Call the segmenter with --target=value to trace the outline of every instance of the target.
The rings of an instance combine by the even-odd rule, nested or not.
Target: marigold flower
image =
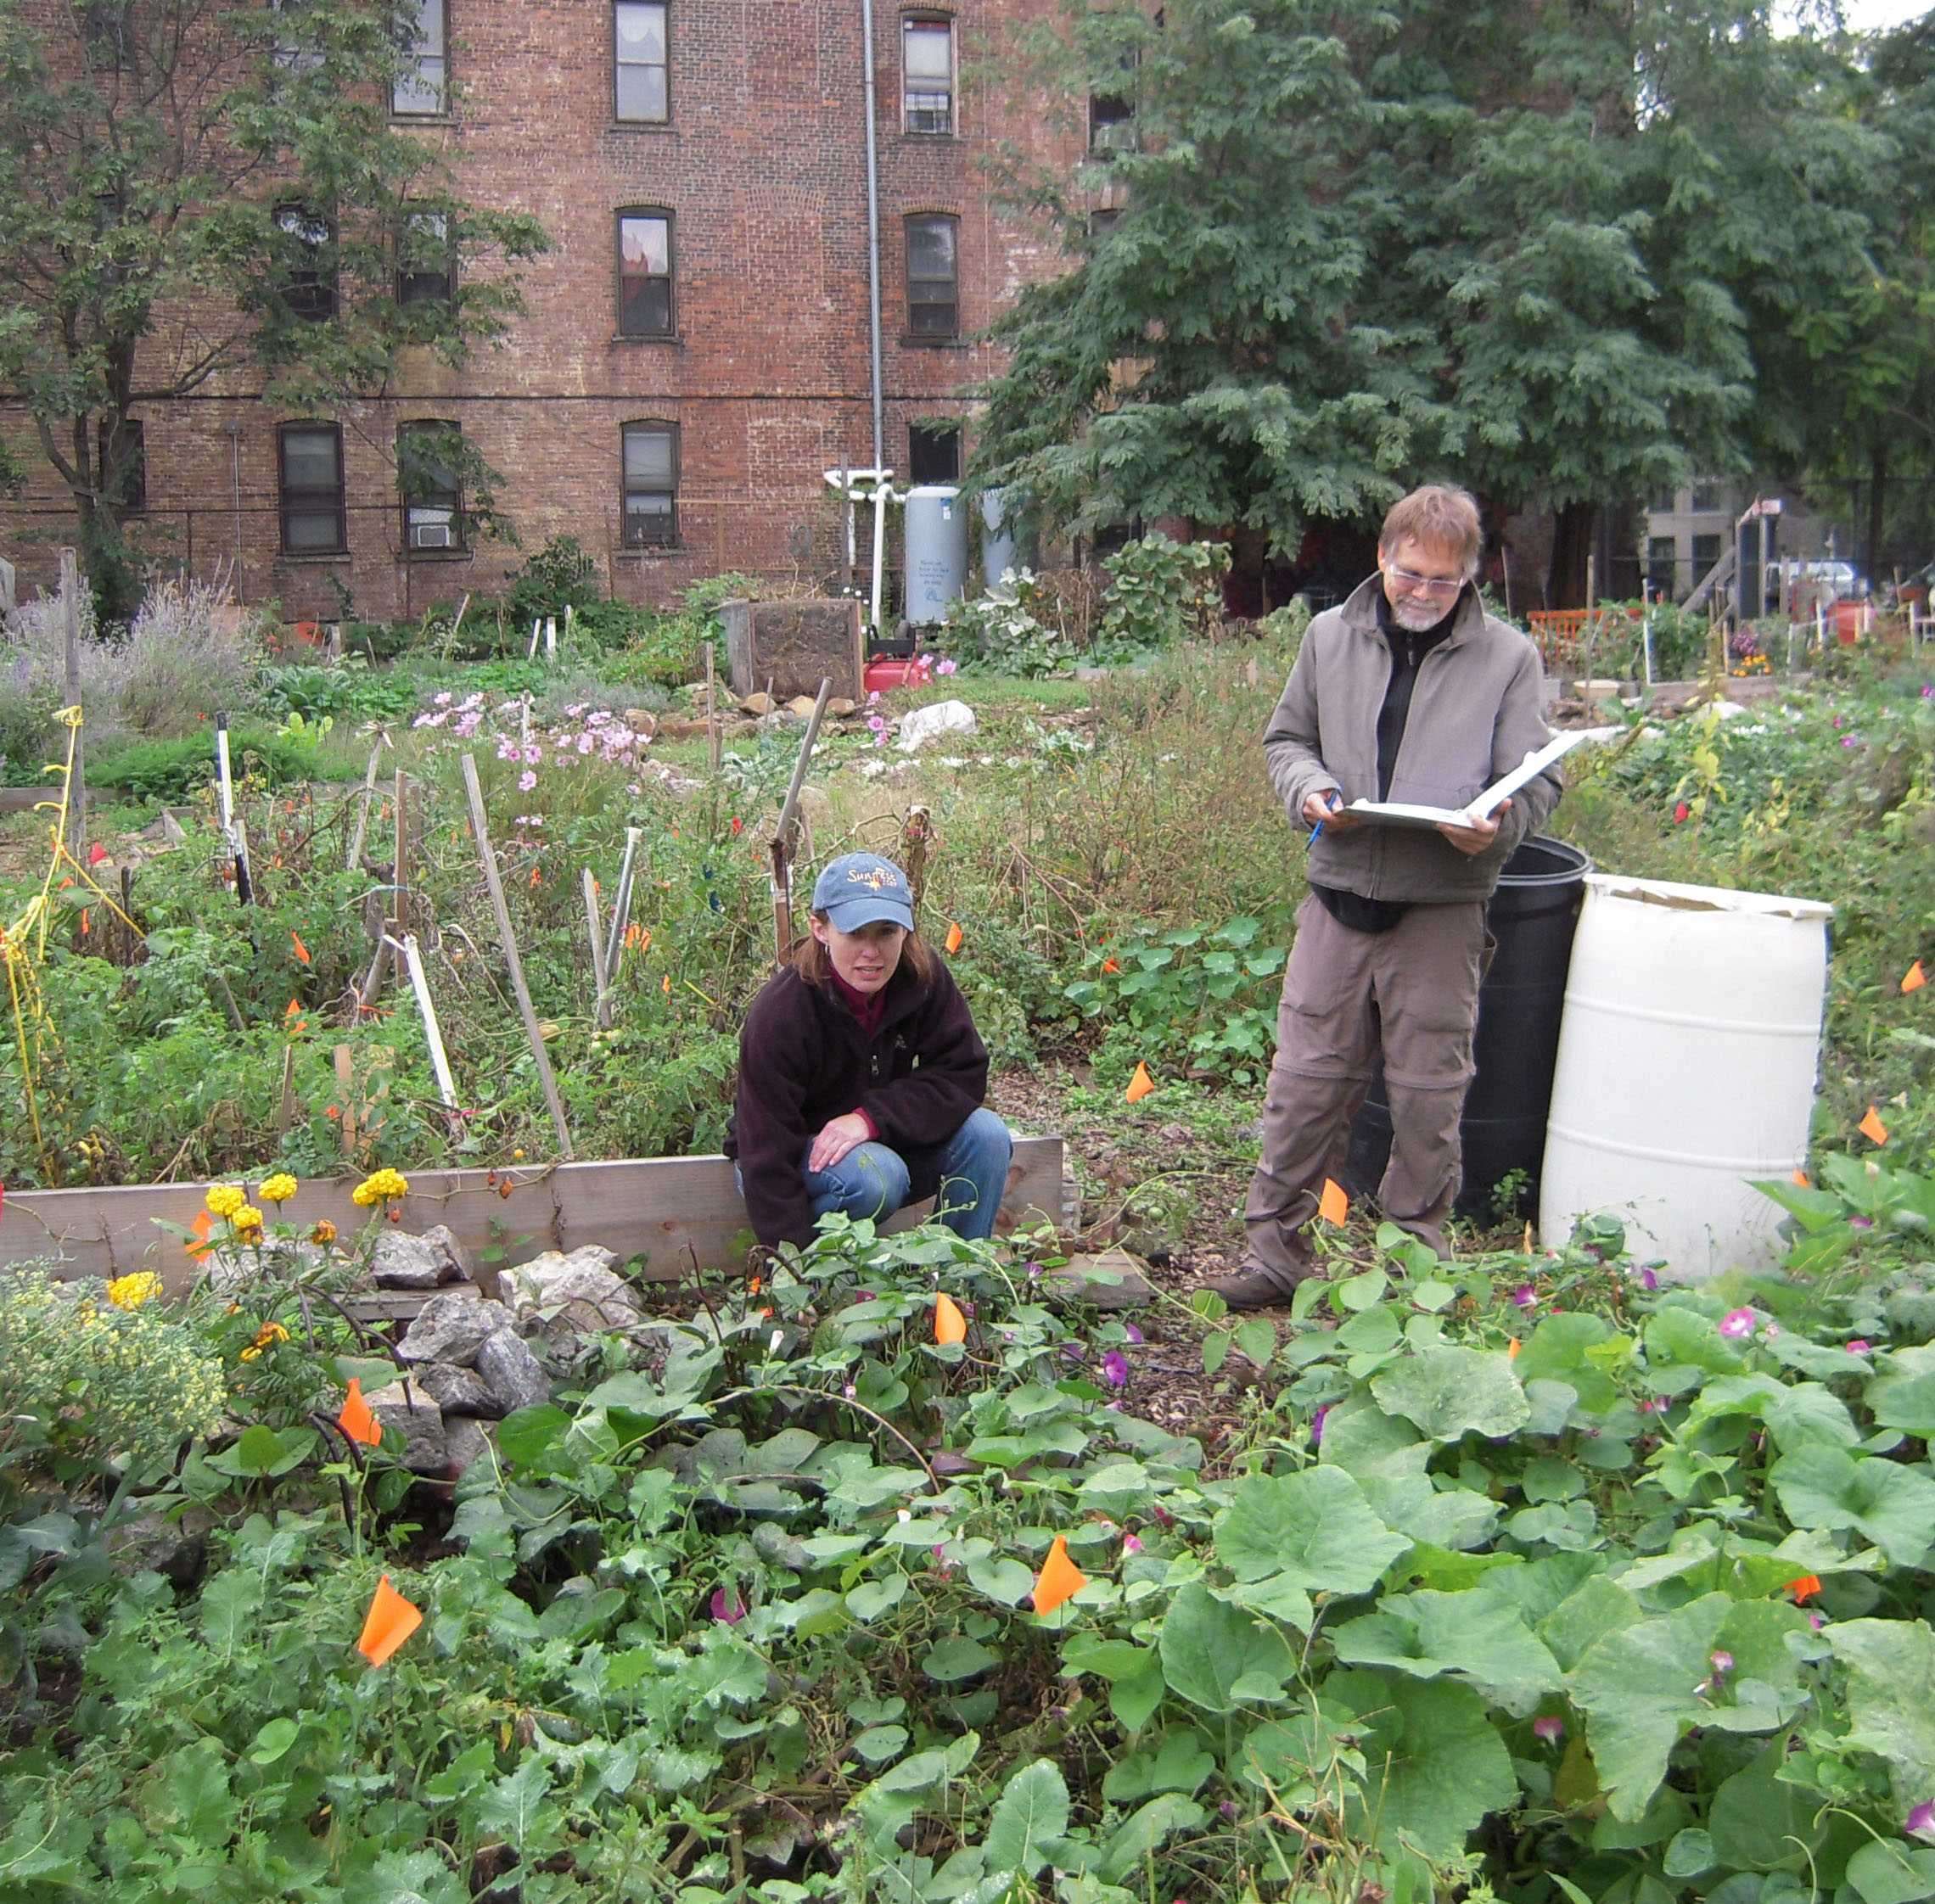
[[[293,1174],[283,1172],[273,1174],[261,1184],[259,1194],[264,1201],[279,1205],[295,1196],[299,1184]]]
[[[251,1232],[259,1234],[263,1228],[264,1218],[260,1207],[244,1203],[232,1213],[229,1219],[235,1229],[245,1237]]]
[[[328,1219],[322,1219],[315,1225],[311,1233],[310,1241],[319,1246],[326,1246],[337,1240],[338,1233],[336,1226]]]
[[[106,1285],[106,1294],[110,1303],[118,1308],[132,1311],[163,1294],[163,1285],[158,1274],[143,1270],[109,1280]]]
[[[369,1207],[407,1195],[407,1179],[395,1168],[385,1168],[376,1172],[364,1180],[352,1193],[352,1200],[359,1207]]]
[[[240,1358],[246,1363],[258,1358],[265,1350],[278,1341],[289,1340],[288,1330],[278,1323],[272,1321],[264,1324],[250,1346],[242,1351]]]
[[[230,1185],[216,1185],[210,1189],[205,1197],[206,1207],[212,1214],[219,1218],[231,1218],[245,1207],[247,1201],[245,1194],[239,1187]]]

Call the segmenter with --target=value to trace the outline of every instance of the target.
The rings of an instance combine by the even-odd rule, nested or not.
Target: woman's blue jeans
[[[815,1218],[836,1210],[854,1218],[888,1217],[908,1203],[936,1197],[936,1218],[963,1238],[979,1240],[991,1235],[1007,1185],[1013,1139],[1001,1117],[984,1106],[975,1110],[953,1135],[940,1145],[900,1151],[878,1140],[863,1142],[829,1170],[815,1172],[801,1165]]]

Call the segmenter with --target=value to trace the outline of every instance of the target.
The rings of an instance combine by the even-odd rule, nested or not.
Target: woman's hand
[[[844,1159],[852,1151],[870,1139],[871,1130],[867,1120],[856,1112],[832,1119],[816,1136],[809,1156],[808,1168],[816,1173],[830,1169]]]

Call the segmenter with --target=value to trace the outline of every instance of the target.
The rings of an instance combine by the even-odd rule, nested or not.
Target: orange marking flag
[[[351,1440],[372,1447],[379,1445],[383,1431],[362,1394],[359,1378],[352,1377],[349,1383],[345,1402],[338,1417],[338,1424]]]
[[[1324,1183],[1317,1212],[1321,1220],[1340,1227],[1347,1219],[1349,1206],[1347,1193],[1333,1180],[1326,1179]]]
[[[1921,961],[1917,959],[1911,965],[1900,983],[1899,991],[1905,995],[1927,986],[1928,980]]]
[[[1818,1575],[1810,1573],[1801,1576],[1786,1583],[1786,1590],[1792,1594],[1796,1604],[1803,1604],[1810,1598],[1818,1596],[1821,1589],[1821,1583]]]
[[[945,942],[945,952],[951,956],[957,953],[964,939],[964,935],[958,921],[951,921]]]
[[[1811,1187],[1809,1175],[1804,1170],[1797,1168],[1792,1173],[1792,1181],[1799,1187]]]
[[[294,945],[295,955],[300,962],[306,966],[311,963],[311,955],[298,935],[292,930],[290,934]]]
[[[1871,1105],[1858,1127],[1861,1134],[1877,1145],[1885,1145],[1888,1140],[1889,1133],[1879,1113],[1877,1106]]]
[[[1058,1608],[1088,1583],[1087,1578],[1068,1556],[1065,1537],[1057,1535],[1033,1588],[1033,1605],[1037,1615],[1046,1615]]]
[[[936,1296],[934,1329],[936,1344],[944,1345],[964,1343],[967,1332],[966,1317],[958,1304],[945,1292]]]
[[[379,1579],[356,1646],[373,1668],[384,1666],[422,1622],[422,1612],[393,1588],[386,1573]]]
[[[1139,1061],[1125,1092],[1125,1100],[1131,1104],[1153,1093],[1156,1087],[1145,1063]]]

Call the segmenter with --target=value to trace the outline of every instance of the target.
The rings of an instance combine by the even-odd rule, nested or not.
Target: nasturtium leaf
[[[1371,1590],[1385,1569],[1411,1543],[1387,1527],[1369,1506],[1357,1481],[1338,1468],[1321,1465],[1282,1476],[1251,1476],[1240,1483],[1216,1527],[1217,1555],[1240,1582],[1258,1582],[1280,1576],[1304,1590],[1354,1595]]]
[[[1371,1382],[1372,1393],[1386,1412],[1404,1417],[1435,1441],[1451,1441],[1471,1431],[1492,1438],[1505,1436],[1525,1424],[1531,1410],[1506,1355],[1446,1345],[1426,1351],[1389,1368]]]
[[[928,1653],[921,1666],[928,1678],[940,1683],[952,1684],[979,1676],[999,1662],[999,1655],[978,1642],[960,1635],[940,1642]]]
[[[883,1763],[895,1757],[905,1750],[909,1739],[907,1728],[899,1725],[889,1724],[867,1728],[853,1738],[852,1747],[856,1755],[871,1766]]]
[[[1872,1840],[1861,1846],[1848,1861],[1846,1878],[1865,1904],[1913,1904],[1935,1896],[1935,1849],[1909,1845],[1898,1840]]]
[[[1516,1804],[1519,1792],[1505,1747],[1478,1693],[1450,1679],[1421,1681],[1381,1671],[1334,1672],[1325,1683],[1326,1700],[1345,1704],[1362,1716],[1360,1748],[1367,1762],[1360,1789],[1347,1796],[1346,1825],[1354,1837],[1395,1848],[1402,1834],[1429,1857],[1447,1858],[1463,1850],[1467,1837],[1489,1812]]]
[[[1342,1625],[1331,1632],[1338,1659],[1348,1664],[1388,1666],[1423,1679],[1454,1673],[1467,1677],[1494,1702],[1520,1716],[1529,1712],[1545,1693],[1558,1689],[1563,1680],[1557,1663],[1543,1643],[1533,1634],[1516,1607],[1496,1597],[1475,1592],[1448,1593],[1427,1591],[1384,1597],[1374,1613]]]
[[[1698,1690],[1712,1677],[1711,1655],[1719,1625],[1734,1604],[1726,1595],[1716,1593],[1607,1633],[1586,1650],[1570,1676],[1572,1701],[1588,1714],[1590,1743],[1600,1779],[1614,1816],[1630,1820],[1641,1816],[1665,1772],[1669,1755],[1685,1727],[1699,1722],[1709,1709],[1702,1704]]]
[[[1887,1762],[1901,1815],[1935,1795],[1935,1634],[1924,1620],[1861,1619],[1831,1623],[1824,1632],[1837,1660],[1848,1669],[1847,1700],[1852,1733],[1859,1744]]]
[[[1894,1565],[1914,1566],[1935,1539],[1935,1481],[1899,1462],[1859,1457],[1840,1448],[1810,1442],[1782,1456],[1770,1470],[1770,1480],[1790,1520],[1808,1530],[1857,1530],[1885,1551]]]
[[[1200,1830],[1206,1823],[1208,1815],[1201,1806],[1178,1793],[1165,1793],[1151,1800],[1133,1814],[1114,1832],[1103,1848],[1098,1871],[1105,1880],[1127,1879],[1144,1871],[1147,1861],[1168,1838],[1178,1832]]]
[[[1193,1581],[1178,1591],[1164,1619],[1159,1644],[1163,1673],[1169,1688],[1188,1702],[1212,1712],[1228,1713],[1241,1703],[1232,1691],[1239,1682],[1257,1675],[1280,1687],[1295,1676],[1297,1660],[1277,1627],[1216,1599],[1201,1581]]]
[[[1001,1604],[1012,1607],[1032,1591],[1035,1575],[1027,1565],[1010,1557],[1001,1556],[976,1561],[966,1569],[969,1582],[982,1594]]]
[[[1036,1759],[1012,1774],[993,1808],[984,1841],[987,1868],[992,1872],[1017,1872],[1031,1878],[1050,1860],[1054,1845],[1067,1834],[1070,1813],[1069,1797],[1062,1770],[1052,1760]]]

